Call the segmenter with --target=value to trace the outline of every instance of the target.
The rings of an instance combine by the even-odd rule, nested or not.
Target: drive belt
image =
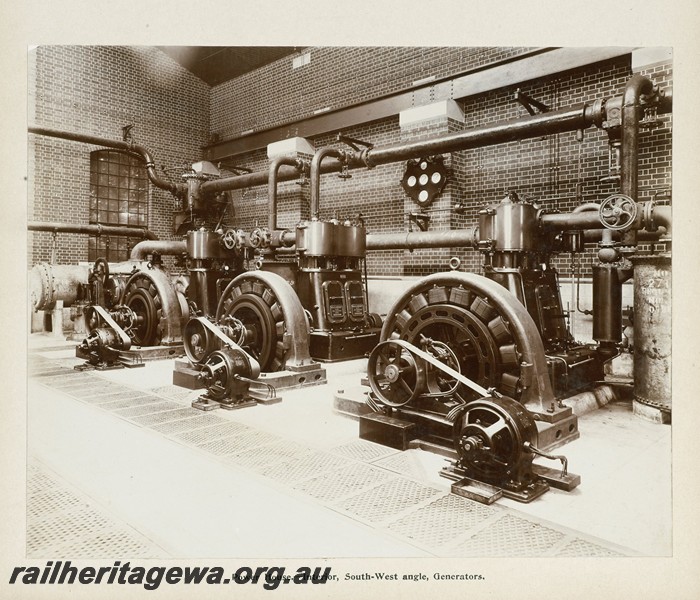
[[[131,339],[127,333],[120,327],[105,308],[96,304],[92,307],[99,315],[117,334],[120,338],[122,343],[122,348],[130,349],[131,343]]]
[[[471,389],[483,397],[489,397],[493,395],[493,392],[486,389],[439,360],[430,354],[420,349],[404,340],[387,340],[398,345],[449,375],[458,381]]]
[[[235,350],[238,350],[244,353],[248,358],[251,363],[251,370],[259,372],[260,370],[260,366],[257,360],[253,357],[230,338],[217,327],[204,317],[194,317],[194,319],[198,321],[208,329],[226,345]]]

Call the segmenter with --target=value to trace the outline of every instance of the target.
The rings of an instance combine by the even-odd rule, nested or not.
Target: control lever
[[[559,460],[562,464],[562,468],[560,478],[563,479],[567,476],[568,472],[568,459],[563,455],[554,455],[546,453],[541,450],[537,448],[528,441],[525,441],[523,445],[526,451],[532,452],[532,453],[543,457],[552,460]]]

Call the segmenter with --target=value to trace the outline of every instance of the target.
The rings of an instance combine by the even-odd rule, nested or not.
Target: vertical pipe
[[[639,121],[641,109],[640,99],[642,95],[650,94],[653,90],[653,83],[646,77],[639,75],[635,75],[628,81],[623,94],[621,121],[621,174],[620,191],[638,203],[638,156],[639,134]],[[623,233],[622,244],[632,246],[636,244],[636,229]]]
[[[283,165],[295,167],[301,173],[305,165],[302,160],[289,156],[277,156],[271,160],[269,168],[268,181],[268,229],[274,232],[277,228],[277,189],[279,169]]]
[[[345,156],[344,152],[337,149],[325,147],[318,150],[315,154],[312,160],[310,169],[311,189],[310,210],[312,219],[318,218],[320,202],[320,186],[321,164],[324,159],[329,156],[335,157],[342,161]]]

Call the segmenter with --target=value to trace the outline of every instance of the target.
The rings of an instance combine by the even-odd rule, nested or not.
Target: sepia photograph
[[[11,548],[0,575],[11,595],[147,592],[256,595],[282,589],[297,597],[501,596],[507,588],[525,598],[546,596],[569,575],[599,598],[618,596],[623,587],[598,588],[610,572],[634,574],[632,589],[644,588],[645,564],[669,565],[687,555],[678,543],[690,534],[678,517],[679,469],[687,466],[690,416],[671,361],[693,320],[678,311],[680,287],[694,286],[692,270],[671,270],[694,214],[672,199],[679,180],[678,156],[689,83],[673,75],[689,58],[663,38],[530,45],[516,35],[494,44],[429,40],[310,43],[316,37],[267,34],[261,41],[221,45],[224,38],[149,36],[143,41],[66,42],[38,37],[24,47],[26,95],[24,199],[13,257],[23,275],[12,309],[25,338],[12,359],[24,397],[13,394],[21,430],[5,460],[19,476]],[[523,590],[521,577],[552,572],[542,584]],[[673,597],[693,597],[693,586]]]

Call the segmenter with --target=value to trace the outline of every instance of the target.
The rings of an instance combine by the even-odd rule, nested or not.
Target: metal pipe
[[[424,140],[364,150],[358,153],[346,151],[341,151],[344,160],[330,159],[317,166],[318,173],[322,174],[340,171],[345,165],[348,169],[365,168],[430,155],[479,147],[586,128],[603,121],[602,111],[602,102],[594,105],[580,104],[573,108],[550,112],[470,129],[463,132],[430,138]],[[201,186],[202,192],[210,193],[262,185],[269,182],[269,171],[265,171],[205,182]],[[292,180],[298,176],[297,170],[283,165],[278,172],[278,181]]]
[[[150,153],[146,148],[140,145],[124,141],[117,141],[90,135],[80,134],[46,128],[34,127],[29,127],[28,131],[33,134],[100,146],[123,150],[136,154],[144,161],[149,180],[157,187],[168,191],[175,196],[180,196],[186,193],[187,187],[185,184],[177,185],[164,180],[158,177],[155,168],[155,162]]]
[[[655,226],[659,226],[665,228],[666,232],[666,237],[671,237],[672,225],[672,207],[667,205],[660,206],[656,205],[652,208],[653,214],[653,221]]]
[[[559,213],[545,214],[541,215],[540,220],[541,225],[546,229],[550,229],[562,231],[572,230],[601,229],[604,227],[600,220],[598,213],[591,210],[586,210],[581,212],[567,213]]]
[[[600,208],[600,204],[593,202],[589,202],[577,206],[573,209],[572,213],[577,213],[596,210],[597,212]]]
[[[247,188],[268,183],[269,179],[269,171],[262,171],[214,180],[206,181],[202,183],[200,189],[202,193],[214,193],[231,190]],[[296,169],[282,166],[278,171],[278,181],[285,181],[293,179],[298,176]]]
[[[187,243],[183,240],[169,240],[149,241],[141,241],[133,247],[130,254],[130,260],[145,260],[148,255],[154,253],[165,255],[175,255],[187,253]]]
[[[320,203],[320,177],[321,173],[320,169],[322,161],[327,157],[334,157],[342,160],[346,156],[344,151],[332,148],[325,147],[318,150],[315,154],[311,162],[310,173],[311,186],[310,199],[310,208],[311,218],[318,218]]]
[[[28,231],[40,231],[60,233],[72,233],[92,235],[105,235],[123,237],[142,237],[151,240],[158,240],[157,236],[148,229],[136,227],[93,224],[71,224],[55,222],[51,222],[29,221],[27,227]]]
[[[638,231],[638,240],[643,242],[658,241],[661,237],[665,236],[667,232],[666,228],[661,226],[656,230],[651,232],[643,230]],[[583,231],[584,242],[587,243],[600,242],[603,236],[603,230],[596,230],[592,229]],[[618,231],[613,231],[613,240],[618,241],[620,240],[622,233]]]
[[[627,83],[624,89],[621,116],[621,171],[620,192],[632,198],[634,202],[638,202],[638,155],[639,133],[639,121],[641,110],[640,96],[652,93],[654,88],[653,83],[647,78],[638,74],[633,76]],[[623,245],[636,245],[636,230],[632,229],[624,234],[622,240]]]
[[[469,129],[461,132],[428,139],[396,144],[386,147],[363,150],[361,154],[362,162],[369,166],[402,161],[408,159],[486,146],[587,128],[594,124],[594,111],[585,104],[580,104],[575,107],[529,116],[514,120]]]
[[[478,226],[472,226],[471,228],[460,230],[421,232],[386,233],[380,234],[368,234],[366,238],[366,250],[414,249],[421,248],[456,247],[475,247],[478,242]]]
[[[581,104],[574,107],[520,118],[515,120],[473,128],[462,132],[431,138],[424,140],[364,150],[358,153],[344,152],[344,158],[347,162],[331,159],[325,161],[319,168],[320,174],[340,171],[345,166],[349,169],[368,167],[430,155],[474,148],[588,128],[593,125],[601,126],[605,119],[605,104],[601,99],[591,104]],[[201,186],[203,192],[210,193],[262,185],[268,182],[269,173],[265,171],[205,182]],[[659,99],[657,111],[660,115],[672,110],[672,98],[669,92]],[[278,172],[278,181],[286,181],[294,179],[298,176],[296,169],[282,166]]]
[[[304,165],[303,160],[288,156],[277,156],[271,160],[268,172],[268,227],[271,232],[277,230],[277,194],[278,172],[282,165],[294,167],[298,172],[302,172]]]

